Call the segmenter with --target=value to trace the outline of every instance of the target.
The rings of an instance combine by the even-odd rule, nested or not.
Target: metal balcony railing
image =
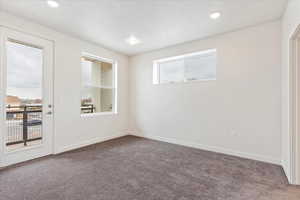
[[[13,106],[9,106],[9,104],[6,108],[6,146],[9,146],[18,144],[22,144],[27,147],[28,142],[36,141],[38,140],[42,140],[42,105],[35,105]],[[81,106],[81,111],[84,113],[93,113],[95,110],[95,106],[91,104]]]
[[[93,104],[83,104],[85,105],[81,105],[81,112],[84,113],[94,113],[96,108]]]
[[[6,127],[7,131],[6,144],[8,146],[23,143],[26,147],[28,142],[34,141],[42,139],[42,105],[26,105],[22,106],[6,106]]]

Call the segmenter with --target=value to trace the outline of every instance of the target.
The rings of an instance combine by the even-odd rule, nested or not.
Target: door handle
[[[52,115],[52,112],[50,111],[45,114],[49,115]]]

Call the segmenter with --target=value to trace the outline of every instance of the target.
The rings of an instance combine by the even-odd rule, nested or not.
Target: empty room
[[[300,200],[300,14],[300,0],[0,0],[0,200]]]

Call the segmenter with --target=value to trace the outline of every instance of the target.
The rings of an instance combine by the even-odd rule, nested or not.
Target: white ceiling
[[[281,16],[284,10],[287,0],[57,0],[60,4],[60,8],[52,8],[48,7],[45,0],[0,0],[0,5],[3,10],[18,16],[24,17],[62,32],[71,34],[85,40],[93,42],[128,55],[132,55],[205,37],[246,27],[277,19]],[[133,34],[141,40],[141,44],[134,46],[127,45],[124,40]],[[218,20],[214,21],[209,18],[209,14],[214,11],[218,11],[222,12],[222,17]]]

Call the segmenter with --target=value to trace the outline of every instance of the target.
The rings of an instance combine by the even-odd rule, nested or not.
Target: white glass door
[[[52,153],[53,127],[52,83],[53,75],[53,42],[44,39],[5,28],[1,28],[1,124],[1,166],[5,166],[44,156]]]

